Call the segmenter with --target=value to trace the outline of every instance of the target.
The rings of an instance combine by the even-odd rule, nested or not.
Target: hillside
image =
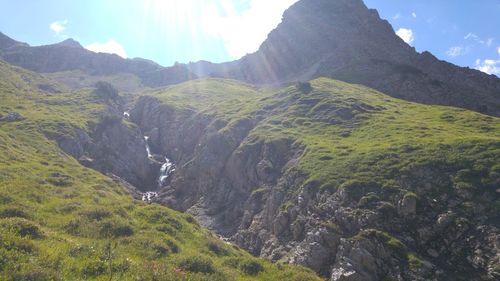
[[[322,78],[301,85],[282,88],[259,88],[231,80],[195,80],[160,90],[150,91],[138,98],[130,116],[150,138],[151,146],[160,154],[167,155],[178,167],[170,183],[160,191],[160,201],[169,206],[195,215],[202,224],[228,237],[254,254],[276,261],[285,261],[306,265],[331,280],[422,280],[494,280],[498,275],[499,257],[495,242],[499,227],[500,137],[500,123],[498,118],[450,107],[423,105],[395,99],[363,86]]]
[[[127,280],[230,281],[243,280],[322,281],[500,281],[500,77],[439,60],[431,52],[418,52],[396,35],[392,26],[361,0],[298,0],[286,10],[280,23],[255,52],[232,62],[218,63],[203,61],[166,67],[145,59],[91,52],[72,39],[45,46],[31,46],[0,33],[0,280]],[[148,57],[165,59],[195,50],[197,55],[210,54],[213,59],[234,53],[228,48],[235,44],[223,34],[239,32],[233,13],[245,23],[255,3],[251,1],[216,1],[212,10],[186,2],[138,1],[131,13],[119,12],[110,4],[97,13],[90,3],[70,2],[79,17],[53,23],[57,39],[77,31],[84,42],[98,42],[124,33],[127,40],[115,37],[130,53],[148,49]],[[470,57],[480,54],[478,62],[493,67],[498,61],[486,59],[496,50],[497,39],[471,34],[445,46],[463,46]],[[433,24],[426,21],[423,11],[436,11],[426,6],[411,15],[412,29],[421,34],[419,26],[441,27],[455,19]],[[25,7],[39,23],[61,8],[46,3]],[[16,26],[15,32],[26,32],[31,41],[44,40],[33,25]],[[253,15],[258,24],[266,24],[272,11]],[[241,10],[226,10],[234,2]],[[168,34],[166,27],[176,30],[175,36]],[[16,13],[9,20],[25,19]],[[251,40],[258,32],[254,34],[241,33]],[[465,47],[474,40],[476,47]]]
[[[183,275],[192,280],[276,280],[280,278],[288,280],[320,280],[303,268],[273,264],[253,257],[235,246],[228,245],[203,228],[189,215],[176,212],[156,204],[149,204],[132,198],[138,191],[110,173],[128,177],[132,180],[140,176],[140,167],[147,170],[148,160],[142,136],[136,127],[115,113],[120,106],[119,96],[110,98],[97,91],[90,89],[72,92],[40,75],[0,62],[0,148],[0,274],[9,280],[184,280]],[[84,167],[76,159],[80,154],[85,155],[86,162],[90,162],[109,176]],[[132,170],[122,167],[125,162]],[[128,158],[135,155],[135,162]],[[126,150],[120,150],[124,142]],[[128,151],[137,147],[136,151]]]

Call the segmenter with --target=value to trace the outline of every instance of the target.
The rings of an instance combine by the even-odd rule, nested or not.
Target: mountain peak
[[[70,38],[61,42],[56,44],[56,45],[61,46],[70,47],[79,48],[83,48],[83,46],[77,41],[71,38]]]
[[[351,83],[360,84],[373,88],[394,97],[427,104],[451,105],[500,116],[500,99],[497,94],[500,90],[500,79],[480,72],[441,61],[427,52],[420,54],[397,35],[388,21],[381,18],[376,10],[369,9],[362,0],[300,0],[285,11],[282,21],[268,36],[257,52],[244,57],[235,64],[226,64],[219,66],[210,66],[208,72],[201,63],[190,67],[197,73],[213,73],[219,77],[228,77],[256,84],[278,84],[309,80],[320,77],[327,77]]]

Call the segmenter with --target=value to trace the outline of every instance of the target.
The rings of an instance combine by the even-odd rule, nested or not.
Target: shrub
[[[108,210],[104,208],[97,208],[95,209],[87,210],[80,213],[80,215],[89,219],[93,220],[100,221],[111,216],[111,211]]]
[[[64,187],[71,186],[73,183],[73,178],[69,176],[58,173],[53,173],[50,178],[47,179],[48,182],[55,186],[60,187]]]
[[[411,269],[413,270],[417,270],[421,268],[423,264],[423,261],[414,254],[413,253],[409,253],[407,256],[408,261]]]
[[[178,245],[174,242],[170,240],[166,240],[166,244],[167,244],[169,248],[172,253],[179,253],[180,251],[180,249]]]
[[[180,267],[185,270],[192,272],[199,273],[214,273],[215,269],[213,264],[211,260],[207,258],[199,256],[193,256],[183,259],[180,263]]]
[[[228,255],[228,252],[224,247],[221,242],[214,240],[210,240],[207,245],[207,246],[209,250],[217,255],[221,255],[224,256]]]
[[[240,268],[245,274],[254,276],[258,274],[263,271],[264,271],[264,267],[258,261],[254,260],[245,260],[240,263]]]
[[[107,101],[110,100],[115,100],[119,97],[118,94],[118,90],[111,84],[107,82],[102,81],[98,81],[95,85],[95,87],[94,94],[95,94],[99,97]]]
[[[99,234],[104,237],[119,237],[130,236],[134,234],[134,232],[133,228],[129,225],[125,223],[117,221],[111,220],[107,220],[109,221],[104,221],[100,223],[98,227],[99,231]]]
[[[9,218],[3,219],[0,223],[0,227],[6,229],[11,232],[22,237],[30,237],[36,239],[42,238],[44,237],[43,233],[37,224],[33,222],[23,218]]]
[[[28,219],[30,218],[30,215],[28,214],[23,210],[17,207],[9,207],[2,210],[0,210],[0,218],[7,218],[16,217]]]

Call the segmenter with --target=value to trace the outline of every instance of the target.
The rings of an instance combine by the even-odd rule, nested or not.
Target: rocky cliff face
[[[204,62],[189,65],[191,70],[201,76],[229,77],[258,84],[283,83],[308,80],[319,77],[327,77],[365,85],[395,97],[424,103],[457,106],[493,115],[500,115],[500,79],[496,76],[484,74],[479,71],[459,67],[437,59],[430,52],[418,53],[397,36],[388,22],[379,18],[377,11],[368,9],[361,0],[301,0],[288,9],[284,14],[282,23],[270,33],[267,39],[256,53],[245,56],[241,60],[227,64],[214,65]]]
[[[249,117],[230,123],[213,116],[164,104],[154,97],[141,97],[131,112],[131,119],[151,137],[152,146],[159,153],[168,155],[178,166],[170,184],[160,192],[160,202],[174,208],[194,214],[203,225],[225,236],[254,254],[274,260],[305,265],[333,281],[346,280],[474,280],[498,278],[499,253],[498,218],[490,209],[481,206],[490,206],[495,199],[485,194],[475,194],[455,188],[453,180],[460,168],[441,162],[413,167],[394,176],[394,186],[382,186],[374,182],[351,182],[329,192],[319,192],[318,183],[309,181],[298,167],[298,162],[305,149],[286,137],[265,142],[255,138],[250,133],[264,118],[258,110]],[[462,208],[468,202],[483,202],[466,211]],[[404,192],[395,187],[404,185]],[[286,107],[297,106],[295,101]]]
[[[156,180],[161,165],[148,157],[145,140],[139,128],[122,117],[123,113],[122,101],[118,95],[107,97],[106,101],[102,100],[104,95],[95,90],[92,94],[106,103],[106,109],[101,114],[97,122],[88,124],[87,129],[80,128],[72,129],[71,133],[50,135],[49,138],[54,139],[58,144],[61,149],[79,161],[82,165],[126,182],[124,186],[135,187],[129,189],[137,196],[139,191],[148,191],[153,190],[157,187]]]

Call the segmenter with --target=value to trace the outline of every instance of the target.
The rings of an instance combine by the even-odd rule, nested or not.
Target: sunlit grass
[[[90,90],[68,93],[64,88],[35,74],[0,63],[0,115],[18,111],[25,119],[14,122],[0,122],[0,276],[13,280],[111,280],[182,280],[182,271],[191,280],[317,280],[314,274],[303,268],[273,265],[269,262],[255,258],[236,247],[223,243],[206,230],[200,227],[192,217],[160,206],[133,200],[124,187],[95,171],[85,168],[59,148],[55,140],[61,136],[72,137],[77,129],[91,130],[90,125],[97,123],[107,107]],[[197,259],[203,259],[212,270],[208,272],[195,266],[183,269],[184,264],[190,264]],[[37,90],[40,83],[50,83],[62,93],[47,93]],[[252,275],[247,272],[244,265],[253,262],[260,264],[264,269]]]

